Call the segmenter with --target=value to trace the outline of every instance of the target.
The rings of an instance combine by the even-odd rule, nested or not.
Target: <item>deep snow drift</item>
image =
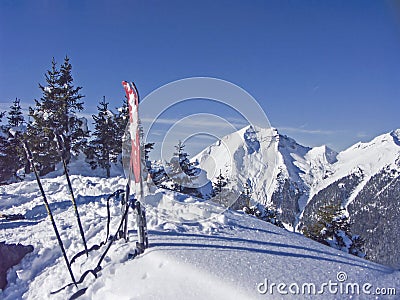
[[[81,299],[225,299],[309,298],[328,299],[348,298],[351,290],[355,299],[374,299],[378,291],[393,292],[392,288],[396,288],[399,294],[400,272],[332,249],[239,212],[225,210],[216,205],[170,191],[156,190],[146,198],[146,202],[150,247],[146,252],[133,260],[127,260],[128,255],[135,248],[135,218],[132,211],[129,218],[130,242],[119,240],[113,245],[103,263],[99,278],[88,276],[79,288],[89,287]],[[0,187],[0,212],[7,214],[23,214],[26,219],[11,222],[1,221],[0,226],[0,241],[33,245],[34,251],[26,256],[21,263],[8,271],[8,287],[0,293],[1,299],[66,299],[79,289],[70,287],[55,295],[49,294],[71,281],[35,181],[28,181]],[[106,178],[72,175],[71,177],[88,245],[98,244],[105,239],[106,211],[106,197],[115,190],[125,186],[125,179],[121,177]],[[42,181],[64,243],[70,258],[83,248],[70,201],[64,177],[48,177]],[[101,250],[91,252],[88,259],[83,255],[72,266],[75,277],[79,278],[84,271],[94,267],[105,247]],[[115,231],[121,216],[121,207],[115,200],[111,206],[111,234]],[[396,299],[396,296],[385,296],[385,299]],[[309,294],[324,292],[314,297]]]

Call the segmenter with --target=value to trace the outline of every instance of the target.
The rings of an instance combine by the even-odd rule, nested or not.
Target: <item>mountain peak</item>
[[[312,157],[322,159],[322,160],[325,159],[328,163],[333,164],[336,162],[337,162],[337,157],[338,153],[327,146],[326,145],[322,145],[322,146],[315,147],[310,150],[307,154],[307,157],[311,158]]]

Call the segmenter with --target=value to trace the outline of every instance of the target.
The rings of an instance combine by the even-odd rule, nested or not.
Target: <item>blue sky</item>
[[[44,74],[54,56],[60,64],[66,54],[71,58],[75,83],[83,87],[86,115],[96,113],[96,106],[104,94],[113,107],[120,106],[124,96],[120,80],[134,80],[143,96],[171,81],[196,76],[210,76],[230,81],[248,91],[260,104],[274,127],[309,147],[325,144],[339,151],[358,141],[367,141],[377,135],[400,127],[398,115],[400,110],[400,7],[393,2],[381,1],[116,1],[45,1],[1,0],[0,8],[0,109],[4,110],[16,97],[20,98],[25,109],[41,96],[37,83],[44,83]]]

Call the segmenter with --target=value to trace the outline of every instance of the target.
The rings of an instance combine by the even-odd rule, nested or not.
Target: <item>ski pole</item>
[[[128,212],[124,217],[124,223],[123,236],[125,240],[125,242],[128,242]],[[129,206],[130,190],[129,182],[126,186],[125,195],[125,210],[128,210]]]
[[[75,279],[69,262],[66,253],[65,249],[63,244],[52,213],[46,196],[42,185],[36,168],[34,164],[32,154],[30,149],[26,141],[22,141],[27,157],[28,160],[30,164],[35,175],[36,180],[38,184],[47,212],[52,224],[59,246],[60,247],[67,266],[69,273],[74,284],[77,286],[76,280]]]
[[[65,155],[62,145],[62,137],[58,134],[56,134],[57,145],[58,145],[60,155],[62,160],[64,171],[67,181],[67,182],[71,197],[71,201],[73,205],[75,214],[79,228],[80,233],[84,246],[86,254],[86,256],[88,256],[88,252],[87,245],[84,233],[79,214],[72,186],[68,172],[67,165],[64,157]]]

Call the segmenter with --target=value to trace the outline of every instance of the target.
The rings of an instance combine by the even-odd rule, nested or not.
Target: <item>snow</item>
[[[80,129],[83,131],[81,132],[87,133],[89,132],[87,119],[84,117],[80,117],[82,118],[78,118],[80,125]]]
[[[265,282],[278,284],[283,283],[294,286],[310,283],[320,286],[330,280],[338,283],[337,272],[345,272],[349,282],[360,284],[370,283],[375,287],[388,288],[400,286],[400,272],[335,250],[242,213],[224,209],[209,202],[177,193],[160,189],[146,196],[145,203],[148,222],[150,246],[143,254],[131,261],[126,258],[135,248],[136,232],[133,211],[129,217],[130,241],[117,240],[111,248],[102,264],[102,269],[97,279],[89,275],[78,288],[88,287],[87,292],[78,299],[251,299],[282,298],[308,299],[308,295],[282,295],[272,288],[273,296],[259,293],[265,288]],[[35,181],[29,179],[24,182],[1,186],[0,212],[7,214],[22,213],[27,219],[10,222],[0,221],[0,241],[33,245],[34,250],[8,272],[8,286],[0,295],[1,299],[66,299],[79,289],[72,286],[53,296],[49,293],[71,282]],[[78,162],[71,166],[71,177],[85,234],[89,247],[105,240],[106,208],[106,198],[112,191],[124,187],[126,180],[119,176],[108,179],[95,175],[79,175],[83,168]],[[56,172],[42,180],[46,193],[69,258],[83,249],[64,177]],[[72,266],[75,277],[79,278],[84,271],[94,267],[105,247],[100,250],[91,252],[88,258],[81,256]],[[116,230],[121,217],[121,209],[118,201],[111,201],[111,234]],[[323,299],[337,299],[338,295],[325,292]],[[356,295],[356,299],[365,297]]]
[[[252,191],[255,198],[265,202],[270,199],[275,187],[273,184],[273,180],[277,175],[279,171],[277,167],[279,163],[280,158],[277,154],[278,142],[277,137],[277,133],[275,129],[264,129],[253,126],[247,126],[240,130],[224,137],[192,158],[192,162],[198,162],[200,168],[206,171],[208,178],[212,181],[222,172],[223,176],[229,180],[228,186],[232,189],[241,192],[245,183],[250,180],[251,186],[263,186],[262,191],[256,190]]]
[[[48,93],[51,93],[52,91],[52,87],[48,86],[46,86],[45,88],[44,86],[44,91]]]
[[[334,151],[325,145],[312,148],[304,147],[291,138],[279,134],[277,129],[268,129],[248,126],[240,130],[224,137],[214,144],[206,148],[191,160],[198,163],[198,167],[207,171],[208,180],[214,181],[221,170],[225,177],[230,180],[229,188],[242,193],[244,183],[250,180],[252,199],[262,204],[268,204],[271,200],[273,195],[279,188],[279,183],[288,180],[300,195],[297,203],[298,211],[294,212],[297,216],[297,221],[299,221],[306,206],[317,193],[343,177],[353,174],[362,174],[362,180],[343,204],[345,208],[353,201],[371,177],[387,166],[400,171],[400,129],[379,136],[367,143],[359,143],[339,153]],[[284,224],[288,228],[297,224]]]
[[[400,156],[400,143],[396,143],[397,135],[400,131],[400,130],[395,130],[393,132],[381,135],[369,142],[363,143],[360,142],[341,152],[336,157],[337,161],[331,166],[329,177],[319,181],[315,185],[310,195],[311,196],[315,194],[320,190],[326,187],[341,178],[358,172],[362,172],[363,178],[361,182],[356,188],[347,201],[346,206],[354,200],[358,193],[361,190],[371,177],[387,166],[391,166],[395,169],[399,168],[395,162]]]

